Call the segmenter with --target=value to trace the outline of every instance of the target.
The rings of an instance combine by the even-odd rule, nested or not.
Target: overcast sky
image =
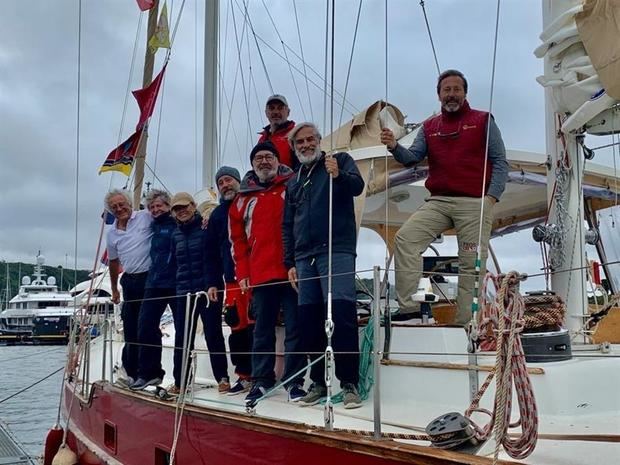
[[[0,138],[2,209],[0,232],[0,259],[31,262],[40,249],[50,265],[74,264],[77,154],[78,40],[78,0],[43,1],[3,0],[0,20]],[[140,13],[134,0],[82,1],[81,25],[77,258],[78,267],[92,267],[99,230],[99,217],[105,192],[111,187],[122,187],[127,179],[119,174],[96,174],[108,152],[131,133],[138,116],[136,103],[130,95],[122,128],[123,111],[129,76],[131,89],[140,88],[146,27],[146,12],[142,19],[136,63],[130,68]],[[221,10],[223,83],[221,117],[222,162],[247,170],[249,150],[264,122],[264,100],[272,91],[288,96],[293,120],[311,119],[324,126],[323,94],[310,82],[309,98],[304,77],[293,69],[293,80],[286,62],[275,54],[285,55],[277,31],[289,48],[286,53],[295,67],[304,68],[294,54],[301,55],[292,0],[249,0],[249,14],[273,89],[269,85],[253,36],[248,33],[238,1],[223,1]],[[363,4],[343,119],[387,95],[412,121],[420,121],[439,108],[434,88],[437,74],[421,7],[416,0],[389,0],[388,5],[388,83],[385,79],[385,1],[367,0]],[[198,0],[186,0],[163,90],[151,123],[147,160],[168,190],[195,192],[201,183],[202,109],[203,10]],[[545,152],[543,91],[534,79],[542,73],[542,62],[533,56],[542,24],[539,0],[506,0],[502,1],[493,111],[508,148]],[[440,67],[461,69],[470,80],[469,97],[472,106],[487,110],[489,106],[496,1],[482,0],[438,0],[425,2]],[[317,0],[296,0],[304,56],[308,66],[322,76],[324,67],[325,2]],[[358,0],[337,0],[335,48],[335,86],[341,94],[344,90],[358,4]],[[528,233],[520,236],[523,246],[516,257],[513,240],[497,239],[494,244],[507,267],[535,273],[540,264],[537,247],[530,242]],[[361,269],[383,261],[384,251],[368,231],[360,236],[367,252],[357,261]],[[177,19],[181,0],[168,1],[171,29]],[[321,85],[323,80],[307,68],[308,78]],[[336,107],[334,123],[337,127],[341,107]],[[157,55],[156,73],[163,57],[162,50]],[[595,160],[609,165],[611,158]],[[243,72],[237,70],[240,55]],[[147,180],[154,178],[147,170]]]

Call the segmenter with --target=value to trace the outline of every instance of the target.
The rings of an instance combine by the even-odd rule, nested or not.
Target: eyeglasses
[[[300,145],[304,143],[305,142],[309,143],[313,143],[317,141],[317,138],[314,136],[310,136],[308,137],[295,139],[294,141],[295,145]]]
[[[458,129],[455,131],[447,133],[442,132],[442,129],[440,128],[437,134],[440,138],[447,139],[455,139],[459,137],[461,129],[461,126],[459,125]]]
[[[275,155],[269,154],[265,155],[257,155],[254,157],[254,161],[259,163],[264,161],[271,162],[275,160],[276,159]]]
[[[178,212],[186,210],[190,207],[190,204],[185,204],[187,205],[177,205],[171,208],[173,209],[170,209],[174,212]]]

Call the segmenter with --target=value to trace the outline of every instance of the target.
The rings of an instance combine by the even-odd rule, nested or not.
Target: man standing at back
[[[223,297],[224,304],[225,320],[231,328],[231,333],[228,339],[231,359],[238,379],[230,388],[227,395],[236,395],[249,390],[251,383],[251,357],[254,323],[249,314],[249,310],[251,294],[250,290],[242,292],[236,279],[234,263],[231,254],[228,220],[230,207],[240,188],[240,175],[237,169],[227,166],[221,166],[215,174],[216,185],[220,194],[220,203],[212,212],[208,223],[206,245],[209,250],[208,255],[213,258],[207,272],[208,297],[214,302],[219,302]],[[224,279],[224,293],[221,288],[222,272]]]
[[[468,83],[463,74],[456,70],[446,70],[438,77],[437,92],[441,107],[441,114],[425,120],[409,150],[397,143],[391,130],[382,129],[381,139],[396,160],[406,166],[413,165],[428,157],[429,174],[425,185],[430,192],[430,197],[400,228],[395,237],[396,294],[401,310],[405,313],[413,311],[414,303],[411,296],[416,293],[421,274],[422,262],[421,255],[435,238],[445,231],[454,228],[457,233],[459,264],[457,324],[465,325],[470,319],[476,272],[475,264],[479,244],[481,248],[480,276],[484,276],[488,245],[492,223],[492,209],[504,191],[509,168],[500,131],[489,113],[472,109],[467,100]],[[483,213],[482,224],[480,228],[481,208]]]
[[[252,387],[246,398],[246,403],[253,406],[275,383],[275,356],[276,342],[275,331],[279,314],[282,308],[285,327],[285,365],[283,377],[291,401],[297,401],[306,395],[303,389],[305,357],[300,354],[300,333],[297,304],[297,294],[287,280],[287,271],[284,266],[281,230],[287,181],[294,174],[289,167],[279,164],[277,150],[270,142],[258,143],[252,150],[250,158],[253,169],[246,174],[242,181],[239,194],[232,203],[229,213],[230,233],[236,277],[243,293],[252,288],[252,308],[255,324],[252,357]]]
[[[122,351],[122,363],[127,375],[127,379],[118,379],[130,386],[137,380],[139,351],[138,338],[138,323],[140,310],[144,296],[146,282],[151,262],[150,254],[152,231],[151,227],[153,219],[149,211],[145,210],[133,211],[131,198],[127,190],[113,189],[105,197],[105,208],[115,216],[115,222],[106,237],[112,295],[112,301],[117,305],[120,301],[120,295],[118,287],[119,275],[124,269],[120,282],[123,290],[123,302],[121,312],[121,318],[123,322],[123,333],[125,344]]]
[[[279,163],[287,166],[293,170],[300,164],[291,149],[288,142],[288,134],[295,127],[295,122],[288,120],[290,112],[287,100],[283,95],[275,94],[268,98],[266,104],[265,111],[269,124],[263,128],[258,141],[260,143],[270,141],[275,147],[279,154]]]

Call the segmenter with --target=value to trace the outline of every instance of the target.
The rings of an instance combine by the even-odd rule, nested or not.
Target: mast
[[[552,289],[565,300],[567,306],[566,327],[573,333],[582,329],[583,315],[587,313],[586,270],[584,239],[584,208],[581,179],[584,167],[583,155],[578,147],[576,134],[568,133],[560,135],[558,119],[553,98],[553,91],[551,87],[545,87],[545,96],[546,149],[548,158],[547,189],[548,201],[552,206],[549,218],[549,224],[564,224],[565,233],[562,242],[562,253],[564,257],[560,270],[572,270],[551,274]],[[555,185],[557,181],[556,168],[565,155],[565,146],[569,154],[571,166],[565,186],[566,198],[565,207],[568,212],[572,212],[571,219],[561,218],[562,213],[558,211],[557,204],[553,199]],[[543,0],[543,30],[564,12],[577,4],[574,0]],[[552,76],[554,72],[554,62],[545,54],[544,63],[544,76]]]
[[[148,127],[142,134],[136,156],[134,167],[133,205],[135,210],[139,210],[141,201],[142,187],[144,176],[144,170],[146,153],[146,149],[148,137]],[[152,82],[153,74],[155,53],[151,51],[148,42],[155,32],[157,24],[159,5],[159,0],[154,0],[154,6],[149,10],[145,57],[145,62],[144,66],[142,88],[146,87]]]
[[[206,0],[205,5],[205,31],[204,54],[204,71],[203,146],[203,157],[202,184],[203,188],[213,187],[218,147],[217,140],[217,95],[218,73],[219,27],[219,0]]]

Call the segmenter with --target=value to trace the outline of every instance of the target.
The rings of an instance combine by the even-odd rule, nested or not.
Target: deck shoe
[[[135,391],[144,389],[148,386],[156,386],[162,384],[162,379],[158,377],[153,378],[148,380],[144,378],[140,377],[132,384],[128,386],[130,389]]]
[[[118,377],[115,383],[122,387],[128,388],[134,384],[136,380],[132,377],[130,376],[126,376],[128,377]]]
[[[248,394],[245,399],[246,405],[252,407],[256,405],[257,401],[263,397],[266,394],[267,390],[266,388],[260,385],[255,384],[251,388]]]
[[[180,393],[180,387],[173,384],[169,386],[166,389],[169,395],[179,395]]]
[[[251,387],[251,383],[250,381],[245,379],[239,378],[233,385],[229,390],[226,395],[233,396],[249,391]]]
[[[362,406],[362,401],[355,385],[351,383],[345,383],[343,386],[343,401],[345,409],[353,409],[358,408]]]
[[[287,390],[288,392],[288,401],[291,402],[297,402],[299,401],[307,395],[307,392],[303,390],[303,388],[298,384],[294,384],[290,386],[289,386]]]
[[[231,388],[229,380],[229,378],[225,377],[224,377],[219,381],[218,386],[218,392],[221,393],[225,393],[229,392],[230,388]]]
[[[327,392],[326,387],[317,383],[313,383],[310,387],[306,395],[298,401],[299,405],[303,407],[310,406],[314,405],[318,403],[326,396]]]

